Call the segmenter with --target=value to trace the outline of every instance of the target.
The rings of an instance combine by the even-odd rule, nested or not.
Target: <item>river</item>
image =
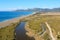
[[[26,35],[25,24],[27,22],[21,22],[17,27],[15,33],[16,31],[16,39],[14,40],[35,40],[35,39]]]

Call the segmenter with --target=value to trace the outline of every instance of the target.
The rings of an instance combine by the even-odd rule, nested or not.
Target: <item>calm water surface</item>
[[[33,13],[30,11],[24,11],[16,12],[10,11],[12,12],[8,11],[3,11],[1,12],[0,10],[0,22],[4,21],[5,20],[18,17],[25,16],[31,14]]]
[[[25,24],[27,22],[22,22],[17,26],[16,31],[16,40],[36,40],[34,38],[30,37],[27,35],[26,36]]]

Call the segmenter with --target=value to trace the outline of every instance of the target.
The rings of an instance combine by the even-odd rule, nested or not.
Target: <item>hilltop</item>
[[[45,8],[35,8],[29,9],[30,8],[26,9],[18,9],[14,11],[32,11],[37,12],[35,11],[44,12],[60,12],[60,8],[51,8],[53,9]]]

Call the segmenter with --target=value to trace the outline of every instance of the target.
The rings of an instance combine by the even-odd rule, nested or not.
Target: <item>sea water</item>
[[[33,13],[30,11],[18,11],[20,12],[14,11],[0,11],[0,22],[4,21],[5,20],[6,20],[17,17],[25,16]]]

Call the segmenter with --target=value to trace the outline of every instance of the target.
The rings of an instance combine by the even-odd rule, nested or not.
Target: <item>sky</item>
[[[0,0],[0,11],[7,11],[8,9],[8,11],[12,10],[21,9],[34,8],[56,8],[60,7],[60,0]]]

